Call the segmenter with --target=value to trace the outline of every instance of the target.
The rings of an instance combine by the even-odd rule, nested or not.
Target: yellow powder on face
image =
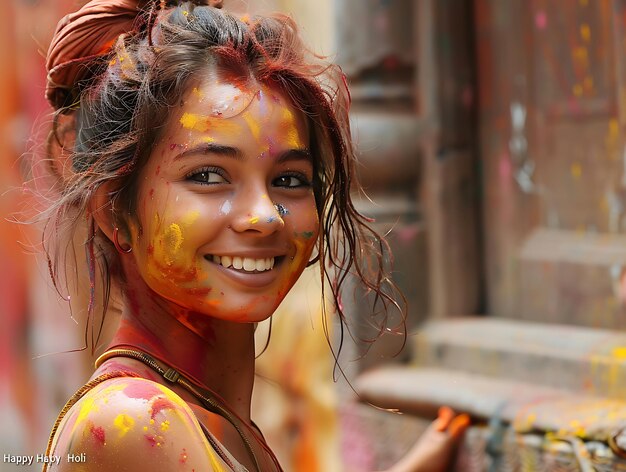
[[[260,124],[251,116],[249,112],[245,112],[243,115],[244,120],[245,120],[252,135],[254,139],[258,142],[260,137]]]
[[[161,431],[167,431],[169,429],[170,423],[168,420],[161,422]]]
[[[178,251],[182,245],[183,241],[183,236],[181,227],[177,223],[172,223],[164,233],[164,239],[166,246],[166,250],[171,254]]]
[[[119,437],[121,438],[127,434],[134,426],[135,422],[133,418],[126,414],[123,413],[118,415],[115,419],[113,423],[115,427],[119,430]]]
[[[281,127],[285,133],[285,141],[288,146],[295,149],[303,147],[302,139],[301,140],[297,129],[295,125],[295,119],[293,114],[288,108],[283,108],[282,112],[281,123]]]
[[[257,216],[255,216],[251,218],[250,221],[251,224],[255,224],[258,223],[259,219],[259,217]]]
[[[205,132],[210,129],[214,129],[227,134],[232,134],[239,133],[241,130],[240,126],[235,123],[223,118],[216,118],[190,113],[184,113],[181,117],[179,121],[184,128],[201,132]]]
[[[182,224],[186,226],[192,225],[198,218],[199,216],[199,212],[198,210],[187,213],[182,219]]]
[[[181,125],[185,128],[203,132],[208,130],[209,126],[208,119],[199,115],[195,114],[188,113],[184,113],[180,119]]]

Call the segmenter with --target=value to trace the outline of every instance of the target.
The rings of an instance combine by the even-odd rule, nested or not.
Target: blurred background
[[[460,454],[457,470],[625,470],[626,382],[626,210],[626,0],[225,0],[225,8],[240,15],[282,11],[294,16],[311,48],[342,66],[351,87],[353,132],[362,159],[358,171],[370,200],[355,194],[360,210],[376,219],[376,229],[388,235],[395,257],[394,277],[409,301],[406,348],[402,336],[389,332],[372,344],[346,339],[340,363],[349,384],[336,368],[321,323],[319,272],[309,269],[273,318],[272,343],[259,359],[254,414],[287,471],[366,471],[388,467],[410,447],[441,404],[471,413],[474,422]],[[45,83],[44,55],[57,20],[83,3],[76,0],[6,0],[0,20],[0,130],[4,141],[0,157],[0,378],[0,454],[43,454],[49,430],[65,400],[91,375],[92,356],[84,347],[84,299],[65,303],[49,285],[45,260],[40,256],[37,227],[11,224],[12,215],[36,208],[35,198],[21,187],[28,170],[20,157],[41,145],[50,116],[43,94]],[[376,336],[368,321],[369,298],[355,285],[343,299],[356,337]],[[404,416],[372,408],[367,402],[386,408],[401,408]],[[265,343],[268,326],[258,329],[260,346]],[[330,340],[338,343],[339,331],[335,325]],[[18,470],[1,461],[0,470]]]

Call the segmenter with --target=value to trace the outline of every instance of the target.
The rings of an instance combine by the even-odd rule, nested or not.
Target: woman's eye
[[[214,184],[227,183],[227,180],[219,173],[215,171],[211,170],[201,170],[203,171],[195,172],[187,176],[187,180],[203,184]]]
[[[304,176],[288,175],[282,175],[274,180],[273,185],[279,187],[293,188],[310,186],[309,182],[308,182]]]

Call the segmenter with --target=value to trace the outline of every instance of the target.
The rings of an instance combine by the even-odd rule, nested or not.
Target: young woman
[[[95,0],[60,22],[48,54],[48,97],[58,114],[49,149],[60,197],[49,210],[49,250],[51,274],[56,283],[68,264],[61,241],[69,239],[84,222],[90,230],[85,244],[91,289],[89,314],[95,313],[96,285],[100,279],[107,295],[112,283],[119,289],[123,311],[120,325],[106,352],[98,358],[92,379],[67,404],[54,427],[47,452],[62,458],[48,470],[207,471],[237,470],[272,471],[281,468],[249,415],[254,376],[254,324],[270,317],[307,265],[320,261],[333,291],[339,317],[343,315],[338,297],[344,275],[351,271],[387,305],[395,303],[383,264],[385,245],[354,208],[350,199],[353,159],[348,118],[349,95],[339,70],[312,57],[301,44],[292,20],[281,16],[242,21],[220,10],[221,1],[171,2],[159,1]],[[447,463],[448,453],[467,424],[467,417],[455,417],[448,411],[434,424],[426,438],[395,470],[438,470]]]

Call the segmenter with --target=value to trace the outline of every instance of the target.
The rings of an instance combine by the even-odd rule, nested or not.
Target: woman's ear
[[[89,209],[97,225],[110,241],[115,244],[117,239],[117,244],[126,246],[130,246],[127,236],[128,234],[126,221],[120,221],[115,213],[114,200],[116,193],[113,189],[111,183],[104,183],[98,187],[92,196],[89,205]],[[115,234],[117,226],[122,226],[122,231]]]

